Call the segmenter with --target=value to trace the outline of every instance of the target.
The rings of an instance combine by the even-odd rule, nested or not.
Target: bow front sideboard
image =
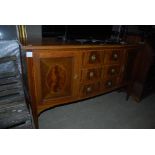
[[[30,102],[35,123],[36,127],[38,127],[38,117],[41,112],[52,107],[64,104],[70,103],[99,95],[124,87],[128,93],[130,85],[133,79],[132,74],[134,72],[135,58],[138,52],[142,50],[142,45],[45,45],[33,45],[31,46],[23,46],[23,52],[26,52],[26,62],[28,85],[28,90],[30,98]]]

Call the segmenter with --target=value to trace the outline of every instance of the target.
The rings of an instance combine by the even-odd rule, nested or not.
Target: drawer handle
[[[77,79],[78,77],[78,75],[76,73],[74,76],[74,79]]]
[[[122,72],[124,72],[125,68],[124,64],[121,69]]]
[[[107,84],[109,87],[112,86],[112,81],[108,81]]]
[[[87,92],[91,92],[92,90],[92,88],[91,87],[87,87]]]
[[[116,71],[113,67],[111,70],[111,74],[115,74],[116,72]]]
[[[94,72],[90,72],[89,75],[91,77],[95,76],[94,75]]]
[[[96,59],[96,55],[92,55],[91,58],[92,61],[95,61]]]
[[[117,60],[118,58],[118,54],[116,53],[113,54],[113,59]]]

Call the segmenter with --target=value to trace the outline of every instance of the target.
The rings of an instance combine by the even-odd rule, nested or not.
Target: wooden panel
[[[110,50],[106,50],[105,54],[103,58],[104,60],[104,64],[108,65],[109,64],[117,64],[121,63],[122,57],[123,55],[122,50],[118,49],[112,49]]]
[[[35,60],[35,74],[36,84],[35,82],[37,100],[37,104],[49,104],[50,100],[52,102],[51,103],[55,101],[64,102],[66,98],[68,100],[69,100],[77,95],[78,91],[77,88],[78,70],[77,66],[79,65],[78,60],[78,53],[77,56],[74,52],[70,51],[65,51],[64,53],[59,51],[58,51],[41,50],[41,51],[34,54]]]
[[[42,98],[47,99],[52,99],[67,96],[71,96],[72,83],[70,82],[72,81],[73,69],[74,64],[73,63],[73,58],[71,57],[61,58],[46,58],[40,59],[40,64],[41,82],[42,94]]]
[[[101,78],[102,69],[100,68],[92,68],[90,69],[83,69],[82,72],[81,76],[82,74],[81,81],[83,82],[87,82],[97,80]]]
[[[34,72],[35,74],[34,65],[34,58],[32,57],[27,57],[26,60],[27,75],[28,83],[28,90],[30,98],[28,100],[29,104],[30,103],[32,111],[34,123],[35,123],[35,127],[38,128],[39,126],[38,121],[38,117],[39,113],[37,103],[38,105],[36,93],[36,88],[35,86],[36,82]],[[31,52],[33,52],[32,50]]]

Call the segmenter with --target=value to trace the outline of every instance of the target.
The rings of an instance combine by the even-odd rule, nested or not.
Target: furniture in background
[[[127,36],[123,36],[125,37],[123,38],[125,42],[133,44],[136,43],[137,44],[141,42],[142,42],[143,39],[142,38],[140,35],[125,35]]]
[[[152,44],[148,41],[146,39],[145,43],[145,47],[144,45],[143,51],[142,49],[141,52],[139,52],[135,58],[135,63],[134,72],[132,76],[133,81],[131,85],[130,84],[130,89],[129,94],[134,97],[134,98],[136,101],[140,101],[147,96],[155,92],[155,49]]]
[[[29,111],[25,100],[24,89],[22,78],[22,72],[20,58],[20,50],[19,45],[17,41],[1,41],[0,44],[0,128],[15,128],[19,129],[24,128],[33,128],[32,123],[32,118]]]
[[[140,53],[143,47],[144,46],[138,45],[72,45],[67,45],[63,44],[65,45],[37,46],[33,45],[29,46],[24,46],[22,50],[26,52],[27,58],[26,57],[27,65],[27,76],[32,110],[36,127],[38,127],[38,117],[40,113],[47,109],[52,107],[69,103],[103,94],[120,88],[122,87],[126,87],[129,93],[130,84],[132,84],[133,72],[134,74],[135,57],[139,51]]]

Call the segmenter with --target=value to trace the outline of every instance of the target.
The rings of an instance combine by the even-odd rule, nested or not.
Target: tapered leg
[[[127,102],[130,96],[127,92],[126,98]]]
[[[39,128],[38,116],[36,116],[38,115],[34,116],[34,124],[36,129],[40,129]]]

